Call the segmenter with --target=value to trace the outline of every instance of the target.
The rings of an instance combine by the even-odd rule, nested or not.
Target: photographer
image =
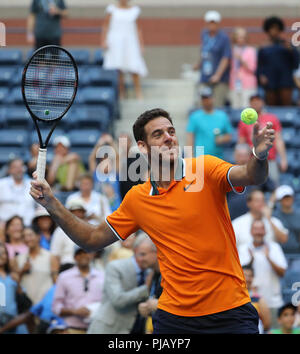
[[[268,37],[268,43],[259,49],[258,54],[258,58],[257,73],[259,85],[264,88],[266,95],[266,101],[267,105],[278,106],[287,106],[292,104],[292,90],[294,86],[293,75],[293,71],[299,66],[299,55],[295,47],[291,45],[290,41],[284,38],[284,32],[285,26],[282,20],[277,17],[268,17],[263,24],[263,29]]]

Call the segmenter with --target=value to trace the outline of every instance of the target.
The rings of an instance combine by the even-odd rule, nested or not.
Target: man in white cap
[[[273,215],[277,217],[289,231],[289,236],[288,241],[284,244],[282,246],[284,253],[300,253],[300,211],[294,208],[294,190],[288,185],[282,185],[276,189],[276,199],[280,204],[279,208],[275,211]]]
[[[229,69],[231,54],[231,46],[229,37],[224,31],[220,29],[221,15],[216,11],[207,11],[204,17],[206,27],[203,31],[201,37],[201,50],[200,61],[194,68],[200,70],[200,86],[209,86],[213,88],[214,98],[216,107],[222,107],[225,103],[227,98],[229,78]]]
[[[79,155],[75,153],[70,152],[69,149],[71,145],[70,141],[67,136],[57,136],[53,141],[53,145],[55,146],[54,155],[53,159],[49,168],[47,179],[52,186],[56,181],[60,190],[69,191],[74,190],[75,182],[79,175],[85,171],[84,166]]]

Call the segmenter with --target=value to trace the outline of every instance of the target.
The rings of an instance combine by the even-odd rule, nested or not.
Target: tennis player
[[[161,109],[153,109],[142,114],[136,121],[133,127],[134,136],[141,152],[150,156],[152,151],[151,176],[147,182],[133,187],[126,195],[120,207],[114,212],[100,226],[93,226],[75,217],[55,198],[47,182],[32,181],[31,196],[39,203],[46,208],[55,221],[69,236],[75,243],[89,251],[96,251],[118,240],[124,240],[135,231],[142,229],[148,234],[156,245],[162,278],[163,290],[153,322],[155,334],[225,333],[243,334],[258,333],[258,315],[251,303],[237,251],[235,238],[226,201],[226,193],[232,190],[241,193],[246,185],[263,183],[268,175],[268,166],[267,157],[275,137],[272,123],[268,123],[261,131],[255,123],[253,137],[253,155],[248,163],[242,166],[230,164],[218,158],[208,155],[187,159],[181,159],[178,153],[178,142],[175,129],[168,113]],[[193,169],[198,171],[196,177],[204,180],[202,188],[191,191],[195,180],[187,179],[186,172],[193,168],[202,157],[204,169]],[[159,161],[160,168],[167,161],[171,170],[169,180],[163,180],[161,172],[155,174],[152,167],[153,161]]]

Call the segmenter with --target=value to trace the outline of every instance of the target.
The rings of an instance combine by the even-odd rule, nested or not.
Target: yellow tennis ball
[[[253,124],[257,121],[258,117],[258,115],[256,111],[252,108],[245,108],[241,113],[241,119],[244,123],[249,124],[247,125]]]

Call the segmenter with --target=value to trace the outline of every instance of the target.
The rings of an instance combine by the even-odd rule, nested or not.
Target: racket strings
[[[36,54],[32,59],[27,68],[24,83],[24,91],[28,105],[34,114],[40,119],[47,121],[56,119],[64,113],[68,108],[77,88],[77,74],[75,70],[73,62],[67,53],[61,49],[52,47],[43,49]]]

